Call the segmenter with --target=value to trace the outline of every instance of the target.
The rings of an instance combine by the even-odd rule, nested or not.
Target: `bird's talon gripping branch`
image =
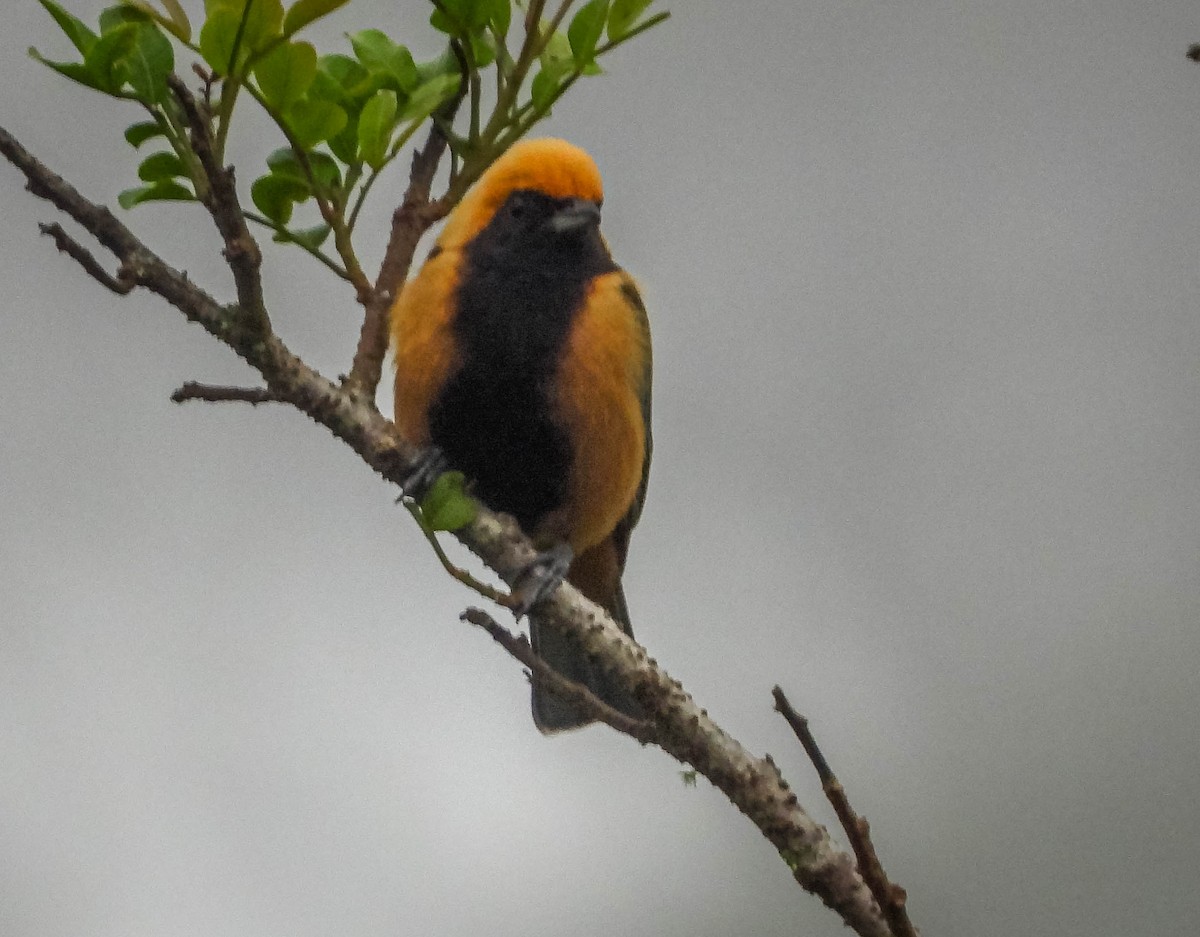
[[[522,571],[509,596],[509,605],[518,621],[539,603],[553,594],[566,578],[575,555],[569,544],[563,542],[539,553]]]
[[[402,485],[402,497],[409,498],[419,502],[425,497],[439,477],[448,470],[449,464],[444,452],[435,444],[424,449],[412,471],[404,479]]]

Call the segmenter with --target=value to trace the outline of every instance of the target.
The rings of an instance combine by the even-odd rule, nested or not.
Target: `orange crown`
[[[541,138],[518,142],[502,155],[481,177],[452,212],[437,243],[444,248],[460,248],[485,227],[513,191],[525,189],[537,191],[554,198],[580,198],[600,203],[603,194],[600,174],[593,160],[585,151],[561,139]]]

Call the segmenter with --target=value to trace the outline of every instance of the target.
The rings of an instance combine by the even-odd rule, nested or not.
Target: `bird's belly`
[[[535,533],[545,518],[562,507],[573,457],[572,447],[563,429],[554,422],[541,389],[532,377],[519,374],[476,373],[466,368],[448,381],[430,413],[431,440],[444,451],[451,465],[462,471],[474,482],[476,494],[490,507],[513,515],[527,532]]]

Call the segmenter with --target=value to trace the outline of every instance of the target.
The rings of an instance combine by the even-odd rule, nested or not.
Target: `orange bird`
[[[614,262],[599,229],[602,185],[595,163],[584,151],[560,139],[538,139],[515,144],[483,174],[451,214],[420,272],[404,287],[393,308],[391,326],[396,363],[395,420],[402,436],[415,446],[435,446],[449,465],[465,473],[482,502],[514,516],[541,551],[554,589],[563,575],[632,634],[621,582],[631,533],[642,510],[650,462],[651,348],[647,315],[634,281]],[[540,622],[535,611],[530,615],[532,647],[555,670],[591,688],[600,698],[633,716],[641,715],[637,703],[588,657],[577,641]],[[534,681],[532,701],[533,719],[543,733],[584,725],[590,718]]]

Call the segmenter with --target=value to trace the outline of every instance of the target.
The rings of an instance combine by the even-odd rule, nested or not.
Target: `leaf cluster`
[[[574,0],[562,0],[551,13],[543,0],[432,0],[429,23],[446,38],[445,49],[431,60],[417,61],[406,45],[377,28],[347,34],[349,50],[322,52],[300,35],[307,26],[347,5],[350,0],[297,0],[286,7],[281,0],[203,0],[203,19],[196,30],[180,0],[122,0],[101,13],[97,31],[73,15],[57,0],[38,0],[78,51],[78,61],[51,61],[32,48],[29,54],[62,75],[110,97],[139,104],[146,115],[124,133],[132,147],[153,149],[136,168],[140,184],[121,193],[119,203],[127,208],[150,201],[206,200],[209,186],[189,136],[188,123],[169,87],[179,57],[189,57],[205,80],[204,102],[220,164],[240,98],[249,97],[268,114],[280,133],[280,145],[265,157],[265,169],[251,179],[248,218],[270,229],[277,241],[297,244],[361,290],[365,281],[351,240],[355,224],[377,177],[394,161],[421,127],[434,120],[447,140],[453,157],[452,179],[444,200],[450,207],[491,161],[536,124],[579,77],[602,73],[597,58],[667,17],[666,12],[644,17],[651,0],[589,0],[573,11]],[[483,114],[485,70],[492,75],[494,107]],[[295,226],[297,207],[312,203],[318,216]],[[461,101],[470,101],[461,129],[453,125]],[[332,233],[334,251],[326,254],[324,246]]]

